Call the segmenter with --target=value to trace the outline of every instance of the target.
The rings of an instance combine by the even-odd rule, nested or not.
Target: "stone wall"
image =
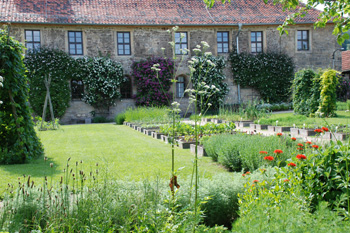
[[[36,25],[12,24],[11,29],[11,35],[20,41],[24,42],[24,29],[40,30],[42,46],[45,46],[68,51],[68,40],[67,35],[69,30],[79,31],[83,31],[83,37],[84,55],[90,56],[109,55],[114,59],[122,64],[126,75],[131,75],[131,63],[151,56],[161,56],[172,57],[172,53],[168,42],[171,41],[171,35],[166,31],[172,27],[154,26],[86,26],[82,25],[70,26],[48,25]],[[336,42],[336,38],[332,34],[332,25],[327,25],[326,28],[314,30],[312,25],[304,25],[292,26],[289,30],[289,35],[284,35],[280,37],[275,25],[250,26],[244,25],[239,35],[239,48],[240,52],[250,52],[250,31],[263,31],[263,47],[264,51],[286,53],[293,57],[297,70],[304,68],[329,68],[332,64],[331,54],[340,47]],[[217,56],[216,41],[216,31],[229,31],[230,51],[236,48],[236,36],[238,32],[238,26],[233,26],[211,27],[207,26],[197,27],[184,27],[179,28],[178,32],[187,32],[190,52],[189,54],[185,56],[176,75],[184,75],[188,76],[189,71],[187,65],[187,61],[193,54],[192,49],[202,41],[208,42],[211,46],[208,50]],[[118,56],[116,34],[118,31],[131,32],[131,56]],[[75,116],[87,115],[94,109],[80,101],[72,101],[71,106],[62,120],[67,122]],[[234,104],[238,103],[238,91],[237,86],[234,82],[228,63],[225,72],[230,91],[226,99],[226,104]],[[309,30],[310,34],[310,51],[297,51],[296,46],[296,30]],[[110,111],[109,117],[111,118],[128,107],[135,106],[132,99],[118,101]],[[260,95],[255,91],[248,88],[240,88],[241,101],[248,101],[256,98]],[[335,68],[341,71],[341,58],[340,53],[335,53]],[[133,94],[136,94],[136,87],[133,87]],[[186,111],[187,106],[183,106],[183,111]],[[225,58],[229,57],[226,53]],[[163,52],[162,47],[166,49]]]

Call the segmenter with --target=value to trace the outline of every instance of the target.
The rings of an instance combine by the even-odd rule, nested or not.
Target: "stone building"
[[[190,49],[189,55],[184,55],[186,60],[193,55],[192,49],[202,41],[208,42],[211,46],[209,50],[215,55],[227,57],[229,52],[238,48],[239,52],[259,53],[264,52],[277,52],[289,54],[295,61],[296,69],[307,68],[325,68],[332,67],[331,54],[340,47],[332,33],[333,24],[327,24],[325,28],[314,30],[313,23],[317,20],[318,10],[312,10],[304,18],[297,20],[297,24],[289,29],[289,34],[281,37],[276,29],[284,20],[290,12],[283,12],[281,6],[275,6],[270,3],[264,5],[263,0],[236,0],[226,4],[217,3],[213,8],[208,10],[202,0],[96,0],[92,1],[80,0],[36,0],[28,1],[9,0],[0,2],[0,23],[11,23],[11,36],[24,43],[28,49],[44,46],[66,51],[72,56],[97,56],[101,53],[110,55],[114,59],[122,64],[126,75],[131,82],[122,89],[123,97],[110,111],[110,118],[128,107],[135,105],[131,95],[136,94],[136,88],[133,84],[130,67],[132,62],[151,56],[164,56],[161,47],[165,48],[165,57],[171,57],[171,51],[168,42],[174,38],[166,31],[176,25],[180,26],[177,33],[184,33],[185,38],[175,46]],[[233,79],[232,74],[228,65],[226,71],[227,81],[230,90],[226,100],[227,104],[238,104],[238,93],[242,101],[252,100],[260,95],[251,88],[238,88]],[[74,97],[74,92],[71,106],[61,121],[67,122],[72,118],[87,117],[93,108]],[[181,81],[188,79],[188,70],[186,61],[177,74]],[[335,68],[341,71],[341,60],[339,54],[335,56]],[[177,95],[181,97],[182,82],[178,82]],[[186,102],[185,98],[181,100]]]

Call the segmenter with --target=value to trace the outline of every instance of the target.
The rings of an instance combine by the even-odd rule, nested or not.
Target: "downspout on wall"
[[[236,36],[236,46],[237,54],[241,53],[239,51],[239,35],[241,31],[243,25],[244,24],[240,23],[238,25],[239,29],[238,27],[238,32]],[[241,102],[240,84],[238,82],[237,84],[237,88],[238,100],[238,104],[242,103]]]

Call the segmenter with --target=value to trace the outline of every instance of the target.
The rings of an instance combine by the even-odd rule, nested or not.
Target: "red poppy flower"
[[[302,154],[299,154],[295,157],[298,159],[306,159],[307,157],[306,156]]]
[[[264,160],[269,160],[270,161],[274,160],[274,157],[272,156],[266,156],[265,155]]]
[[[296,144],[301,147],[305,146],[301,143]]]
[[[281,135],[282,137],[282,133],[277,133],[276,135],[280,137]]]
[[[285,179],[284,182],[289,182],[289,179]]]
[[[315,129],[314,132],[318,133],[322,133],[324,131],[321,129]]]
[[[298,148],[296,149],[298,150],[302,150],[304,149],[300,147]]]
[[[312,145],[313,148],[318,149],[320,147],[317,145]]]
[[[322,127],[322,129],[324,132],[328,132],[330,130],[328,128],[324,127]]]
[[[266,151],[261,151],[258,153],[263,154],[268,154],[268,152]]]
[[[254,180],[253,183],[258,183],[259,181],[258,180]]]
[[[313,143],[311,141],[307,141],[304,143],[311,145]]]
[[[296,138],[294,137],[292,137],[291,140],[296,141]]]
[[[288,164],[288,166],[295,167],[296,165],[296,164],[292,162]]]
[[[276,149],[274,152],[274,153],[279,154],[283,153],[283,151],[279,149]]]

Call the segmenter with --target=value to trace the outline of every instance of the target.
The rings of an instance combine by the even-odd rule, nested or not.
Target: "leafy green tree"
[[[335,112],[337,107],[336,104],[336,89],[338,82],[338,75],[336,70],[329,69],[324,72],[320,78],[321,82],[320,103],[318,111],[322,117],[331,117],[336,115]]]
[[[347,39],[349,39],[349,34],[345,33],[350,29],[350,18],[345,15],[350,15],[350,0],[310,0],[304,1],[298,0],[262,0],[266,4],[271,1],[275,5],[279,3],[284,10],[293,10],[281,26],[277,27],[281,34],[289,32],[285,29],[288,25],[295,24],[295,19],[305,16],[309,10],[318,6],[324,6],[324,10],[319,14],[318,21],[314,23],[315,27],[321,28],[325,27],[326,23],[331,21],[334,23],[334,27],[333,34],[337,36],[337,40],[340,45]],[[212,7],[217,0],[203,0],[207,5],[208,7]],[[222,3],[228,2],[229,4],[232,0],[221,0]]]
[[[0,98],[3,102],[0,106],[0,164],[10,164],[23,163],[31,159],[39,157],[43,154],[43,148],[34,130],[28,102],[28,80],[25,74],[25,68],[22,55],[24,47],[19,42],[8,36],[6,28],[0,30],[0,75],[5,81],[0,92]]]

